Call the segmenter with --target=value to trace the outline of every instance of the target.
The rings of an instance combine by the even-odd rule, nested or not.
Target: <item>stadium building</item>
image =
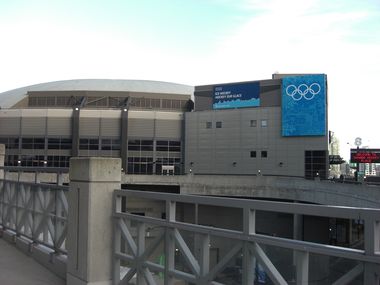
[[[179,174],[183,172],[183,115],[191,105],[190,100],[194,87],[163,82],[130,80],[69,80],[35,85],[10,91],[0,94],[0,142],[6,144],[6,153],[5,166],[29,166],[68,167],[70,156],[96,156],[121,157],[124,170],[132,174],[161,174],[164,170]]]
[[[324,74],[306,75],[283,75],[275,74],[272,79],[246,82],[209,85],[195,87],[165,82],[130,80],[73,80],[45,83],[0,93],[0,142],[6,145],[5,166],[69,167],[70,156],[98,156],[121,157],[124,172],[128,174],[174,174],[281,175],[311,178],[318,175],[322,178],[326,177],[328,166],[327,105],[327,80]]]

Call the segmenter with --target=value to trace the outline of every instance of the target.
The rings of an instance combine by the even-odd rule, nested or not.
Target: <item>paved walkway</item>
[[[58,277],[33,259],[20,251],[17,248],[0,238],[0,284],[3,285],[65,285],[65,281]]]

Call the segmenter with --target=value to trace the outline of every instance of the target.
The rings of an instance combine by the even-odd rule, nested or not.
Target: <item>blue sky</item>
[[[343,148],[354,142],[355,137],[362,137],[364,143],[372,147],[380,147],[380,134],[377,130],[380,95],[376,84],[380,77],[380,0],[374,0],[259,0],[133,0],[84,1],[32,0],[0,1],[0,92],[19,87],[48,81],[83,78],[113,78],[158,80],[195,85],[252,80],[270,78],[273,72],[288,73],[327,73],[329,86],[329,129],[334,131],[340,139]]]

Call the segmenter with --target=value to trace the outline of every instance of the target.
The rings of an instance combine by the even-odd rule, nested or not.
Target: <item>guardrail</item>
[[[4,230],[13,231],[17,236],[21,236],[31,240],[35,243],[43,245],[52,249],[58,253],[66,253],[65,243],[67,228],[67,221],[68,207],[66,195],[69,187],[59,185],[39,184],[6,180],[0,180],[0,224]]]
[[[347,284],[354,280],[359,280],[359,284],[379,284],[380,252],[380,209],[371,209],[325,206],[226,198],[170,194],[125,190],[115,190],[114,195],[114,284],[163,284],[170,284],[175,280],[181,280],[185,284],[253,284],[263,278],[268,278],[275,284]],[[261,234],[256,233],[257,211],[266,211],[298,215],[338,218],[364,221],[364,249],[355,249]],[[199,211],[194,210],[194,222],[177,219],[177,215],[184,204],[191,205],[196,209],[201,205],[232,208],[240,210],[243,223],[242,230],[234,230],[197,224]],[[132,213],[128,208],[129,201],[137,201],[150,200],[165,206],[165,217],[150,217]],[[330,272],[326,279],[318,281],[310,279],[311,272],[316,277],[323,270],[317,266],[342,267],[341,273],[335,275]],[[212,245],[216,241],[224,252],[224,256],[212,261]]]
[[[31,255],[38,261],[46,266],[61,277],[65,279],[66,271],[66,258],[67,252],[66,247],[68,204],[66,197],[69,187],[60,185],[41,184],[6,180],[0,180],[0,234],[4,237],[15,243],[17,247]]]

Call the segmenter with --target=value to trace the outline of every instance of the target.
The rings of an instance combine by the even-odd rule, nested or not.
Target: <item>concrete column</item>
[[[4,144],[0,144],[0,167],[4,167],[5,151],[5,146]],[[4,170],[2,169],[0,169],[0,179],[4,179]]]
[[[68,253],[67,276],[67,285],[82,285],[86,284],[107,285],[112,283],[113,226],[112,217],[113,193],[114,189],[120,189],[121,173],[121,160],[118,158],[102,158],[89,157],[85,158],[72,158],[70,161],[70,190],[68,196],[69,211],[68,220],[67,247]]]

